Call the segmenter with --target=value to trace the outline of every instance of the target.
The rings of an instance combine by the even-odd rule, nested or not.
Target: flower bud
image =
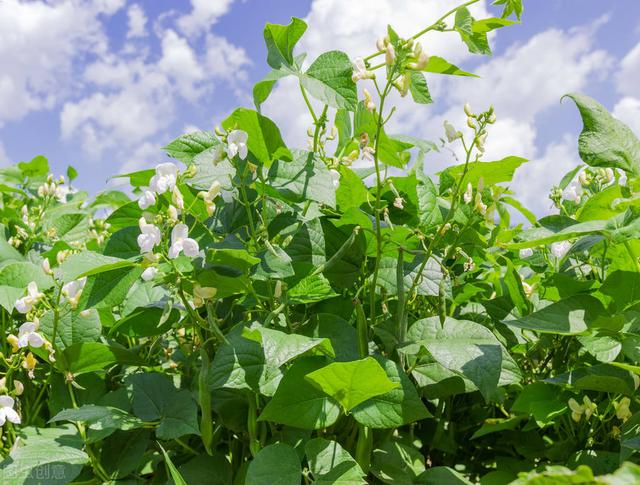
[[[177,208],[170,204],[167,210],[167,215],[171,222],[177,222],[178,220],[178,213]]]
[[[464,110],[465,114],[469,117],[472,117],[473,115],[470,104],[467,101],[464,106]]]
[[[45,273],[52,276],[53,272],[50,267],[49,259],[48,258],[44,258],[42,262],[42,268]]]
[[[373,112],[376,108],[376,106],[372,99],[371,95],[367,89],[363,89],[364,99],[364,103],[365,107],[368,111]]]
[[[214,130],[216,135],[222,137],[226,136],[226,132],[223,130],[222,130],[220,126],[216,126]]]
[[[396,59],[395,49],[391,43],[390,43],[388,44],[387,44],[385,56],[385,61],[387,65],[393,65]]]
[[[463,199],[466,204],[468,204],[472,201],[473,195],[473,188],[471,183],[468,183],[467,186],[465,193],[463,195]]]
[[[379,38],[378,38],[376,42],[376,47],[378,50],[379,51],[384,51],[386,48],[385,38],[383,37]]]
[[[178,209],[183,210],[184,208],[184,200],[182,194],[177,186],[174,186],[172,190],[172,199],[173,203]]]
[[[476,128],[476,126],[472,118],[470,117],[468,118],[467,119],[467,124],[469,128],[474,129]]]
[[[456,129],[449,121],[445,121],[444,123],[445,133],[447,138],[450,143],[456,140],[457,139],[462,137],[462,133],[456,130]]]
[[[496,113],[492,113],[488,116],[487,121],[489,124],[493,124],[496,122],[497,118],[495,114]]]
[[[16,396],[19,396],[23,394],[24,390],[24,385],[21,381],[17,380],[14,380],[14,387]]]

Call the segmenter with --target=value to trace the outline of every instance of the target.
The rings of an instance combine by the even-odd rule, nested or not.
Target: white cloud
[[[623,98],[616,104],[612,113],[614,117],[627,124],[634,132],[640,138],[640,99],[629,96]]]
[[[0,125],[9,120],[18,120],[30,112],[53,107],[76,89],[74,61],[84,55],[99,55],[107,51],[108,43],[98,15],[111,15],[123,6],[124,0],[94,0],[81,3],[70,0],[56,2],[3,0],[0,4],[0,103],[1,108]]]
[[[147,35],[146,29],[147,19],[146,15],[142,7],[137,4],[133,4],[127,9],[128,23],[128,27],[127,38],[134,38],[143,37]]]
[[[635,47],[630,50],[621,61],[619,70],[616,77],[617,81],[617,86],[620,93],[624,95],[633,96],[640,98],[640,87],[637,80],[640,79],[640,42]]]
[[[189,44],[186,39],[181,37],[172,30],[167,30],[162,37],[162,57],[157,66],[170,77],[178,86],[178,92],[187,99],[193,101],[200,95],[197,85],[204,77],[204,73],[197,59],[196,53]]]
[[[542,156],[531,160],[520,167],[517,171],[511,186],[519,200],[528,208],[540,216],[548,214],[552,211],[552,201],[548,198],[551,188],[559,183],[562,176],[581,163],[577,153],[577,142],[574,134],[565,134],[559,142],[552,143],[547,146]]]
[[[191,0],[192,9],[190,13],[178,19],[178,25],[183,32],[189,36],[196,35],[209,30],[212,25],[216,23],[219,18],[228,12],[234,0]]]

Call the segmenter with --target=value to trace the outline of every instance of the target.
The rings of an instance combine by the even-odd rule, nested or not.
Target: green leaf
[[[262,327],[258,324],[254,324],[251,328],[244,328],[242,333],[243,337],[253,341],[261,343],[265,356],[265,360],[276,367],[280,367],[300,355],[313,351],[318,354],[325,355],[331,358],[335,356],[333,349],[329,340],[325,338],[312,338],[296,334],[290,334],[277,330]]]
[[[455,14],[454,27],[457,31],[461,33],[472,34],[473,17],[472,17],[470,12],[467,7],[462,7],[457,10]]]
[[[303,87],[313,96],[325,104],[338,109],[342,108],[351,111],[355,111],[358,102],[356,85],[352,79],[353,69],[350,59],[346,54],[340,51],[331,51],[322,54],[313,62],[309,68],[300,78]]]
[[[273,395],[282,376],[278,367],[267,361],[261,345],[255,341],[247,339],[242,336],[243,327],[238,325],[227,337],[228,343],[223,344],[216,353],[211,366],[209,385],[211,389],[225,388],[238,389],[248,389],[268,395]]]
[[[205,483],[212,485],[227,485],[233,482],[232,477],[233,471],[229,462],[225,456],[215,451],[212,456],[204,454],[197,456],[191,460],[179,466],[179,471],[188,484],[193,484],[195,485]]]
[[[510,182],[514,176],[515,170],[528,160],[523,158],[514,156],[510,156],[498,161],[490,162],[472,162],[468,164],[467,174],[465,175],[464,180],[460,180],[464,171],[464,164],[450,167],[443,172],[459,180],[464,187],[469,182],[476,188],[480,179],[483,179],[485,186],[489,186],[505,182]]]
[[[141,365],[144,363],[137,355],[130,351],[120,347],[111,346],[96,342],[79,342],[64,349],[64,362],[67,363],[69,371],[76,375],[100,370],[109,365],[116,364]]]
[[[38,155],[29,162],[20,162],[17,164],[19,169],[21,170],[23,176],[32,178],[35,177],[46,177],[50,170],[47,158],[41,155]]]
[[[326,363],[326,359],[321,357],[307,357],[296,360],[286,372],[273,397],[268,403],[259,417],[259,421],[269,421],[303,429],[319,429],[328,427],[335,423],[340,414],[340,408],[335,401],[313,385],[305,378],[308,374],[322,368]]]
[[[89,276],[125,267],[129,267],[136,264],[131,261],[125,260],[118,258],[105,255],[91,251],[84,251],[70,255],[55,271],[56,277],[64,283],[67,283],[76,280],[85,276]]]
[[[176,389],[171,381],[164,375],[157,373],[141,373],[128,376],[126,381],[132,397],[133,411],[136,416],[145,421],[160,421],[155,435],[160,439],[166,440],[175,439],[186,434],[199,434],[197,405],[189,391]]]
[[[411,81],[409,87],[411,95],[414,101],[419,104],[429,104],[433,102],[431,97],[427,83],[424,74],[420,72],[415,71],[411,71],[410,76]]]
[[[22,288],[24,290],[28,285],[32,281],[36,282],[39,290],[43,291],[53,286],[53,279],[45,273],[41,266],[30,262],[13,262],[8,264],[0,269],[0,285]]]
[[[66,426],[57,428],[40,428],[28,427],[20,430],[22,437],[0,464],[0,473],[3,485],[39,484],[44,485],[63,485],[71,482],[78,476],[89,459],[86,453],[82,450],[83,442],[74,426]]]
[[[523,288],[521,277],[511,261],[505,258],[506,264],[504,279],[505,286],[506,286],[510,297],[515,306],[520,314],[521,315],[526,315],[529,310],[528,300]]]
[[[401,367],[396,363],[385,358],[376,356],[376,360],[381,364],[390,380],[400,386],[383,394],[373,397],[353,408],[351,412],[355,420],[361,424],[371,428],[396,428],[431,416],[418,394],[413,384]]]
[[[599,290],[603,294],[612,298],[615,303],[617,310],[621,311],[634,304],[640,301],[640,274],[636,272],[618,270],[609,274]]]
[[[233,130],[238,129],[245,131],[248,135],[247,146],[250,153],[250,159],[260,166],[270,167],[275,160],[281,160],[290,161],[292,158],[292,154],[286,146],[282,138],[279,130],[276,124],[268,118],[263,116],[256,111],[244,108],[238,108],[227,118],[222,122],[222,126],[229,132]]]
[[[98,406],[90,404],[73,409],[66,409],[56,414],[49,422],[66,421],[79,422],[86,423],[92,430],[105,430],[112,429],[129,430],[141,427],[143,423],[141,420],[122,410],[114,407],[104,406]]]
[[[15,287],[4,285],[0,286],[0,304],[7,312],[11,313],[14,309],[15,303],[18,299],[24,296],[25,291],[23,287]]]
[[[253,276],[256,280],[283,279],[294,275],[295,273],[292,264],[292,258],[279,246],[275,246],[273,252],[270,250],[266,250],[260,255],[261,261],[256,270]]]
[[[444,466],[438,466],[427,469],[418,478],[419,483],[445,485],[472,485],[472,483],[456,471],[451,468]]]
[[[180,136],[162,149],[171,157],[181,161],[186,165],[191,164],[196,156],[208,149],[219,145],[220,141],[216,138],[212,132],[206,131],[199,131]]]
[[[313,483],[319,485],[358,485],[367,483],[364,479],[366,475],[358,464],[353,458],[339,443],[321,438],[316,438],[309,441],[305,444],[306,455],[309,463],[309,467],[314,479]]]
[[[430,56],[427,65],[424,69],[425,72],[429,72],[439,74],[472,77],[479,77],[479,76],[462,70],[456,66],[450,63],[441,57],[435,56]]]
[[[510,320],[502,320],[506,325],[542,333],[548,333],[564,335],[575,335],[585,332],[600,317],[606,315],[600,301],[590,295],[574,295],[549,305],[524,317]]]
[[[139,267],[122,267],[88,277],[87,281],[80,297],[79,308],[83,309],[90,308],[109,308],[118,305],[124,301],[128,291],[134,282],[138,280],[143,270]]]
[[[576,104],[581,114],[584,126],[578,142],[580,156],[587,165],[595,167],[607,167],[618,168],[635,175],[640,175],[640,142],[630,128],[610,115],[608,111],[600,104],[588,96],[576,93],[565,95],[572,99]]]
[[[502,17],[505,18],[509,17],[511,14],[515,14],[518,20],[520,20],[523,12],[523,5],[522,0],[494,0],[493,5],[503,5],[503,10]]]
[[[177,485],[187,485],[187,483],[182,476],[173,463],[167,452],[165,450],[160,443],[158,443],[163,455],[166,467],[173,481]]]
[[[300,202],[311,200],[327,205],[332,208],[336,208],[336,191],[331,174],[322,160],[314,153],[301,150],[293,150],[293,160],[289,162],[276,161],[269,170],[267,178],[267,185],[262,189],[269,194],[273,194],[279,197],[284,196],[285,200],[292,202]]]
[[[252,91],[254,104],[257,110],[260,111],[261,106],[267,99],[271,93],[277,81],[283,78],[296,73],[296,71],[284,67],[282,68],[273,70],[269,73],[260,81],[255,84]]]
[[[443,277],[442,271],[438,262],[431,258],[423,268],[419,281],[416,287],[416,291],[418,295],[429,296],[439,296],[439,287]],[[393,257],[382,257],[380,263],[378,277],[378,285],[384,289],[388,295],[397,295],[397,258]],[[412,287],[414,279],[418,277],[419,271],[423,262],[423,256],[416,256],[413,261],[404,263],[404,286],[407,290]]]
[[[264,37],[268,53],[267,62],[273,69],[278,69],[283,65],[291,67],[294,61],[293,54],[293,50],[296,44],[307,29],[307,25],[303,20],[293,17],[290,24],[286,25],[271,24],[267,23],[264,30]]]
[[[133,337],[148,337],[162,334],[169,330],[175,322],[179,321],[180,313],[177,309],[169,309],[165,307],[147,307],[145,308],[138,308],[126,316],[120,319],[111,327],[110,332],[115,332]]]
[[[476,33],[486,33],[497,29],[516,24],[516,22],[502,18],[486,18],[488,19],[476,20],[474,21],[472,27],[472,31]]]
[[[368,357],[363,359],[351,362],[335,362],[308,374],[305,378],[340,403],[347,413],[359,404],[373,397],[378,396],[400,386],[388,378],[386,372],[374,358]]]
[[[494,398],[499,383],[502,367],[502,348],[499,342],[489,329],[475,322],[446,318],[443,325],[438,317],[431,317],[417,321],[408,329],[407,340],[414,343],[404,348],[404,353],[415,353],[415,346],[423,346],[437,362],[447,369],[467,378],[475,384],[486,400]]]
[[[415,167],[415,171],[417,182],[416,188],[418,203],[418,216],[420,225],[427,228],[443,223],[443,216],[438,204],[438,194],[437,189],[430,177],[426,175],[422,161],[417,161]]]
[[[297,453],[293,447],[283,443],[277,443],[265,447],[257,454],[249,466],[245,480],[245,485],[262,485],[266,484],[281,485],[300,485],[302,474],[302,470]]]
[[[360,177],[352,170],[344,166],[340,166],[339,171],[341,176],[340,179],[340,184],[336,192],[336,197],[337,203],[340,209],[345,212],[350,208],[358,208],[367,201],[368,193],[367,189]]]
[[[427,482],[420,482],[416,479],[425,471],[425,460],[422,454],[415,447],[391,440],[386,440],[381,447],[374,450],[372,460],[371,473],[384,483],[393,484],[410,485],[416,483],[429,483]]]
[[[635,395],[636,389],[635,382],[631,373],[626,370],[610,364],[598,364],[593,366],[576,369],[564,374],[559,375],[552,378],[546,379],[546,382],[563,386],[567,385],[573,387],[574,389],[623,394],[629,396]]]
[[[56,346],[61,350],[74,344],[85,342],[94,342],[98,340],[101,334],[102,327],[98,313],[93,309],[88,311],[88,314],[83,315],[77,310],[68,309],[58,316],[56,336]],[[43,315],[40,321],[40,331],[49,341],[53,341],[53,333],[55,316],[53,311],[49,311]]]
[[[549,423],[553,422],[554,418],[566,412],[568,404],[568,398],[562,398],[557,388],[549,384],[542,382],[535,382],[524,387],[511,407],[511,412],[528,416],[532,416],[540,427],[544,427]]]
[[[337,296],[337,294],[332,288],[328,280],[321,274],[313,274],[304,278],[288,291],[289,301],[293,303],[298,303],[307,304],[322,301]]]

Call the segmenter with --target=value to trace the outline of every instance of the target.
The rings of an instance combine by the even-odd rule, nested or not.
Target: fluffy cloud
[[[0,80],[0,104],[2,108],[0,115],[0,125],[9,120],[17,120],[33,111],[52,108],[77,88],[74,61],[82,56],[101,55],[107,51],[108,43],[99,16],[110,16],[123,7],[124,0],[91,0],[80,3],[72,0],[54,2],[6,0],[0,3]]]
[[[138,4],[134,4],[129,7],[127,11],[128,21],[128,27],[127,38],[132,38],[143,37],[147,35],[146,30],[147,18],[145,13],[143,9]]]
[[[221,16],[228,12],[234,0],[191,0],[192,9],[190,13],[178,19],[178,25],[183,32],[188,35],[197,35],[208,30]]]
[[[628,96],[623,98],[616,104],[612,113],[612,115],[625,123],[631,128],[638,137],[640,137],[640,99]]]

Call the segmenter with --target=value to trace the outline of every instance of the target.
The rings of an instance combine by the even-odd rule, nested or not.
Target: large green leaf
[[[261,343],[264,353],[266,362],[276,367],[281,366],[298,356],[310,352],[327,355],[329,357],[334,357],[334,352],[329,340],[325,338],[312,338],[296,334],[288,334],[278,330],[261,327],[259,324],[254,324],[252,327],[243,329],[242,335],[247,339]]]
[[[176,389],[167,376],[157,373],[141,373],[131,375],[126,379],[131,395],[134,415],[145,421],[160,421],[156,431],[156,436],[163,440],[175,439],[186,434],[199,434],[197,411],[197,405],[189,391]]]
[[[325,104],[338,109],[342,108],[354,112],[358,101],[356,85],[352,79],[353,68],[349,57],[341,51],[331,51],[322,54],[315,60],[304,74],[299,77],[304,88],[313,96]]]
[[[314,484],[323,485],[364,485],[367,483],[364,479],[366,475],[358,464],[353,458],[339,443],[321,438],[316,438],[307,442],[305,445],[306,454],[310,469],[314,479]]]
[[[242,334],[243,329],[240,325],[227,335],[227,342],[216,353],[211,366],[209,385],[211,389],[225,388],[238,389],[248,389],[268,395],[273,395],[282,376],[278,367],[265,359],[265,354],[263,348],[258,342],[244,338]]]
[[[359,404],[364,402],[373,397],[386,393],[395,388],[400,387],[399,383],[391,381],[380,364],[371,356],[360,360],[349,362],[335,362],[308,374],[306,378],[318,388],[339,402],[345,411],[350,411]]]
[[[293,447],[283,443],[276,443],[268,446],[262,449],[256,456],[249,466],[245,480],[245,485],[262,485],[266,484],[279,485],[300,485],[302,474],[302,470],[298,456]]]
[[[66,259],[56,270],[56,277],[65,283],[78,279],[84,276],[89,276],[125,267],[134,266],[133,262],[110,256],[105,255],[91,251],[81,251],[83,252],[73,254]]]
[[[87,281],[80,297],[79,308],[109,308],[118,305],[124,301],[129,290],[134,282],[138,280],[143,270],[139,267],[119,267],[121,268],[111,270],[88,277]]]
[[[251,160],[258,165],[269,167],[276,160],[282,160],[291,161],[292,155],[284,142],[277,126],[273,121],[253,110],[242,108],[238,108],[227,118],[222,122],[222,126],[229,132],[236,129],[243,130],[248,134],[247,145],[250,155]]]
[[[510,156],[498,161],[488,162],[472,162],[468,164],[467,172],[463,180],[459,181],[464,185],[471,183],[475,188],[480,180],[483,179],[485,186],[490,186],[499,183],[511,181],[517,168],[528,160],[514,156]],[[457,165],[452,167],[447,168],[444,172],[457,179],[461,178],[464,171],[464,165]]]
[[[199,131],[182,135],[164,147],[163,150],[171,157],[181,161],[188,166],[192,162],[196,156],[210,148],[217,146],[220,142],[210,131]]]
[[[290,24],[283,25],[267,23],[264,29],[264,37],[268,53],[267,62],[272,68],[277,69],[283,66],[292,66],[294,59],[293,54],[293,50],[296,44],[307,29],[307,25],[303,20],[293,17]]]
[[[291,202],[300,202],[311,200],[336,208],[336,189],[331,175],[325,164],[313,153],[301,150],[292,150],[293,160],[289,162],[276,161],[268,171],[267,185],[262,188],[269,194],[275,195]]]
[[[74,426],[68,426],[56,428],[37,428],[31,427],[23,428],[20,432],[22,437],[11,450],[10,454],[0,463],[0,472],[3,484],[10,485],[36,484],[45,485],[63,485],[73,481],[78,476],[89,459],[86,453],[82,450],[83,442]]]
[[[599,317],[603,317],[605,313],[601,303],[594,297],[587,295],[575,295],[549,305],[524,317],[502,321],[507,325],[537,332],[565,335],[575,335],[585,332]]]
[[[75,310],[68,309],[58,316],[57,322],[55,322],[55,312],[49,311],[40,319],[40,329],[42,333],[49,341],[53,341],[53,336],[54,326],[56,326],[56,346],[61,350],[74,344],[85,342],[94,342],[98,340],[101,334],[102,327],[98,313],[94,309],[90,310],[86,313]]]
[[[447,318],[441,325],[439,317],[430,317],[415,322],[409,329],[406,341],[415,342],[404,348],[405,353],[416,353],[416,346],[425,348],[434,359],[445,368],[469,379],[476,385],[485,398],[494,398],[500,378],[502,365],[502,348],[499,342],[492,332],[483,326],[474,322]]]
[[[327,361],[321,357],[307,357],[296,360],[287,371],[279,385],[274,395],[260,415],[259,420],[270,421],[302,429],[320,429],[333,425],[340,415],[340,408],[336,402],[324,392],[313,385],[305,378],[306,375],[319,369],[326,365]]]
[[[373,397],[353,408],[351,412],[354,417],[360,424],[372,428],[396,428],[431,416],[419,396],[414,385],[400,366],[391,360],[376,356],[376,360],[381,364],[390,380],[400,386],[383,394]]]
[[[67,365],[69,370],[75,375],[96,371],[113,364],[143,365],[144,361],[131,351],[121,347],[111,346],[98,342],[79,342],[64,349],[64,361]]]
[[[636,175],[640,175],[640,142],[633,132],[624,124],[610,115],[608,111],[599,103],[586,95],[575,93],[565,95],[572,99],[576,104],[581,114],[584,126],[579,139],[579,152],[582,159],[588,165],[598,167],[609,167],[621,169]]]

